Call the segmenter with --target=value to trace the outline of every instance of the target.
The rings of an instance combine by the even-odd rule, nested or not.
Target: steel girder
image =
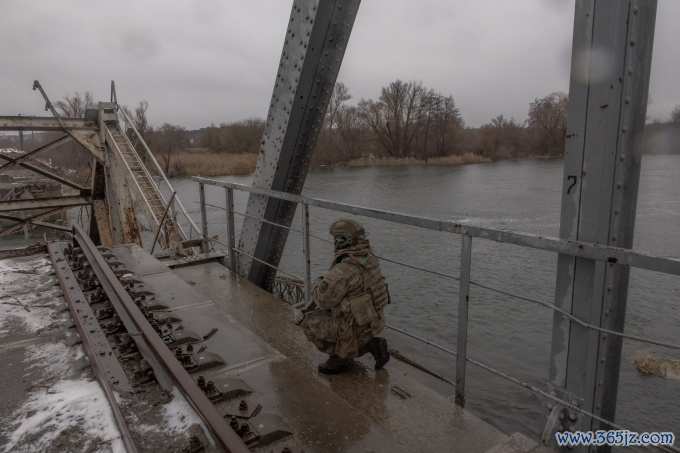
[[[10,116],[0,116],[0,131],[43,131],[54,132],[63,131],[64,129],[57,118],[51,117]],[[61,118],[66,129],[73,132],[74,131],[86,135],[97,135],[99,128],[96,122],[82,118]]]
[[[583,0],[576,3],[566,149],[563,181],[560,238],[623,248],[632,248],[635,219],[655,24],[657,0]],[[582,327],[556,313],[554,317],[549,390],[608,420],[614,421],[616,406],[622,339]],[[555,305],[588,323],[615,331],[624,331],[629,272],[628,266],[559,254],[555,300]],[[576,430],[587,431],[608,428],[579,416],[572,424]]]
[[[74,196],[66,196],[64,197],[54,197],[44,198],[26,199],[6,201],[0,201],[0,212],[20,211],[25,210],[48,208],[73,207],[92,204],[91,203],[90,197]]]
[[[54,209],[50,209],[41,213],[23,219],[19,217],[4,214],[0,214],[0,219],[15,221],[16,223],[7,227],[0,232],[0,237],[6,236],[19,230],[25,226],[25,225],[32,224],[61,230],[70,231],[70,228],[68,228],[48,223],[40,222],[41,219],[54,215],[68,208],[56,208]]]
[[[20,165],[22,163],[26,161],[34,158],[48,151],[72,140],[72,138],[68,136],[64,136],[41,147],[37,149],[27,153],[15,159],[4,156],[8,163],[0,166],[0,173],[1,173],[16,165]]]
[[[109,210],[109,214],[112,224],[114,244],[127,244],[134,243],[142,247],[142,242],[137,218],[135,212],[130,190],[128,188],[128,181],[126,181],[126,171],[123,164],[111,147],[107,141],[106,146],[106,154],[108,166],[105,168],[107,192],[107,202]]]
[[[78,190],[81,191],[81,195],[87,195],[90,193],[90,189],[87,188],[48,171],[44,169],[34,165],[26,163],[19,163],[18,165],[22,167],[60,183]],[[13,160],[7,156],[0,154],[0,158],[9,161]]]
[[[360,0],[295,0],[291,11],[264,132],[253,182],[253,186],[297,194],[301,193],[314,149],[336,81],[360,3]],[[296,204],[251,193],[246,214],[257,218],[245,217],[237,249],[271,265],[278,266],[287,238],[287,229],[264,223],[260,219],[290,227],[296,208]],[[238,271],[252,282],[270,291],[275,277],[275,270],[243,255],[238,255]]]

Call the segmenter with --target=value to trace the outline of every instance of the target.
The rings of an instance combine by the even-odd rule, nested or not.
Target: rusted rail
[[[65,260],[59,241],[49,241],[45,238],[48,252],[65,300],[69,309],[84,348],[97,380],[100,384],[109,402],[125,448],[128,453],[137,453],[130,431],[119,407],[104,370],[95,351],[92,340],[79,315],[76,303],[89,307],[72,271]],[[120,367],[115,357],[114,362]],[[121,367],[120,372],[125,376]]]
[[[154,362],[159,365],[173,385],[177,386],[205,423],[220,446],[229,452],[238,453],[249,453],[249,450],[193,380],[155,331],[130,297],[92,241],[81,226],[73,226],[74,238],[78,243],[115,309],[128,330],[137,332],[142,335],[135,335],[135,339],[142,338],[144,345],[138,343],[139,350],[153,366]],[[160,382],[165,379],[159,373],[155,373]],[[165,385],[169,384],[166,379]]]

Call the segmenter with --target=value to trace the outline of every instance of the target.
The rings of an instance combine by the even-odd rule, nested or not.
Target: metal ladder
[[[180,243],[187,241],[185,234],[177,224],[172,213],[168,212],[161,226],[160,222],[167,208],[167,203],[160,192],[153,179],[126,135],[121,130],[106,127],[106,141],[113,151],[117,158],[121,159],[123,169],[128,186],[135,196],[154,234],[157,234],[160,227],[159,244],[163,250],[172,250],[185,254],[194,254],[190,247],[185,250]],[[170,209],[174,211],[171,205]]]

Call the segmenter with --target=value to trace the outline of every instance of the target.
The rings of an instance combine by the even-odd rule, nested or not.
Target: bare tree
[[[330,99],[326,117],[327,127],[331,133],[331,137],[338,132],[338,117],[343,103],[351,99],[352,97],[349,93],[348,89],[344,83],[338,82],[335,86]]]
[[[669,122],[678,125],[680,125],[680,104],[677,104],[671,112],[669,120]]]
[[[440,93],[430,90],[423,98],[423,112],[421,120],[423,124],[421,125],[422,137],[422,155],[424,158],[433,157],[441,157],[452,154],[459,149],[458,142],[464,126],[459,110],[456,106],[452,96],[446,97]]]
[[[262,118],[252,117],[244,120],[227,124],[222,122],[218,127],[213,124],[204,130],[200,138],[201,146],[217,153],[223,152],[236,154],[251,153],[257,153],[260,148],[260,143],[265,127],[265,122]]]
[[[528,116],[529,126],[538,131],[541,138],[542,147],[546,150],[546,154],[553,156],[564,154],[564,150],[567,121],[567,114],[569,102],[568,95],[562,92],[557,92],[540,99],[536,99],[530,105]]]
[[[97,108],[94,102],[92,93],[89,90],[82,93],[75,91],[72,98],[68,94],[64,96],[63,101],[57,101],[56,106],[65,117],[74,118],[80,118],[84,117],[86,109]]]
[[[361,117],[373,131],[386,153],[391,156],[399,158],[408,156],[413,150],[413,145],[421,127],[421,118],[423,111],[423,98],[426,92],[421,83],[417,81],[405,82],[397,80],[387,87],[383,87],[378,101],[361,99],[358,106]]]
[[[135,113],[134,117],[130,117],[133,121],[136,129],[142,136],[144,138],[149,130],[150,126],[147,119],[146,112],[149,105],[147,101],[140,101],[138,107],[135,108]]]

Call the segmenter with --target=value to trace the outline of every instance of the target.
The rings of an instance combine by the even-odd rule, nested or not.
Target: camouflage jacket
[[[316,279],[312,286],[312,297],[320,309],[331,310],[332,316],[338,320],[337,341],[335,354],[344,357],[355,358],[359,348],[384,329],[385,323],[383,308],[389,301],[389,294],[376,257],[368,241],[363,241],[355,246],[339,250],[329,271],[321,278]]]

